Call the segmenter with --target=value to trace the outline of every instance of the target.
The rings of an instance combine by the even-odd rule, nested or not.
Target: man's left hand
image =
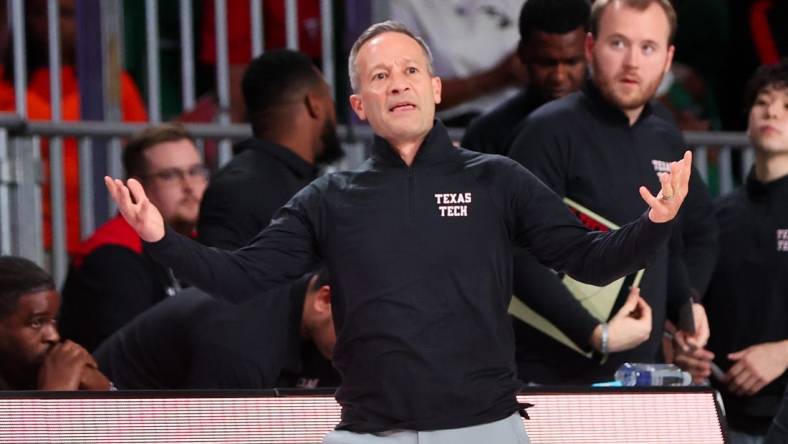
[[[689,190],[689,182],[692,166],[692,152],[686,151],[682,160],[670,163],[670,173],[658,173],[661,185],[661,189],[656,196],[652,195],[645,186],[641,186],[639,190],[642,198],[650,206],[649,217],[652,222],[659,223],[667,222],[675,218]]]
[[[755,394],[786,371],[788,367],[788,341],[780,341],[753,345],[742,350],[728,355],[729,359],[736,362],[727,372],[725,380],[730,391],[735,394],[742,396],[750,396]]]

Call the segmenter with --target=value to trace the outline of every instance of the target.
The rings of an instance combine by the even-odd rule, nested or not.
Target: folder
[[[630,286],[638,286],[645,270],[641,269],[635,273],[621,278],[603,287],[586,284],[578,281],[567,275],[561,277],[562,282],[590,314],[601,322],[606,322],[611,316],[616,300],[620,297],[627,298]],[[509,305],[509,313],[516,318],[549,336],[560,343],[582,355],[591,358],[592,354],[576,344],[557,327],[530,307],[514,294]],[[568,198],[562,199],[584,225],[590,229],[598,231],[606,231],[618,229],[617,225],[587,208]]]

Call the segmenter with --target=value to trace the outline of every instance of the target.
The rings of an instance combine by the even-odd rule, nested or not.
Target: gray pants
[[[509,444],[528,444],[529,440],[526,433],[521,416],[516,413],[508,417],[494,422],[468,427],[431,431],[412,431],[402,430],[390,431],[377,434],[363,434],[346,431],[332,431],[325,436],[322,442],[324,444],[476,444],[480,443]]]

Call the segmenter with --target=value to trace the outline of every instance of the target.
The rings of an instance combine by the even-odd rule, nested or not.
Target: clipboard
[[[586,284],[578,281],[567,275],[562,276],[561,280],[571,293],[588,311],[594,318],[605,323],[610,317],[616,301],[620,297],[626,297],[631,286],[638,286],[646,269],[641,269],[635,273],[621,278],[603,287]],[[509,305],[509,313],[514,317],[547,335],[572,350],[590,359],[594,352],[587,352],[575,343],[555,325],[535,311],[514,294]],[[585,226],[592,230],[607,231],[618,229],[618,225],[595,213],[587,208],[568,198],[563,198],[564,201]]]

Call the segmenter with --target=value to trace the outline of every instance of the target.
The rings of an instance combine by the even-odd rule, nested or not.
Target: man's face
[[[375,37],[368,41],[361,47],[356,60],[356,68],[358,75],[358,92],[350,96],[351,106],[360,119],[369,121],[375,133],[394,144],[419,140],[432,128],[436,104],[440,102],[441,83],[439,78],[431,76],[428,69],[428,60],[422,47],[412,38],[399,32],[386,32]]]
[[[586,62],[584,57],[585,31],[580,27],[566,34],[554,34],[536,30],[530,33],[527,38],[521,42],[520,51],[520,57],[528,71],[529,87],[536,91],[544,100],[549,101],[562,97],[580,88],[585,77],[586,69]]]
[[[657,3],[653,3],[642,11],[625,6],[618,2],[613,2],[605,8],[600,18],[597,39],[593,40],[589,35],[586,42],[586,55],[593,70],[593,80],[605,98],[611,103],[625,112],[632,111],[639,112],[642,108],[654,95],[663,75],[670,69],[674,48],[669,42],[670,26],[666,13]]]
[[[60,308],[60,298],[56,290],[48,290],[25,294],[18,300],[16,310],[4,319],[0,319],[0,359],[13,365],[17,368],[34,372],[39,368],[48,352],[60,339],[56,324],[56,318]]]
[[[756,150],[769,154],[788,153],[788,87],[777,88],[767,87],[760,91],[749,113],[748,126],[748,135],[753,146]]]
[[[143,177],[142,183],[151,202],[159,209],[166,223],[176,226],[187,226],[196,224],[199,212],[200,203],[207,184],[207,172],[196,148],[188,138],[176,141],[160,143],[147,149],[143,152],[146,162],[147,170]]]

